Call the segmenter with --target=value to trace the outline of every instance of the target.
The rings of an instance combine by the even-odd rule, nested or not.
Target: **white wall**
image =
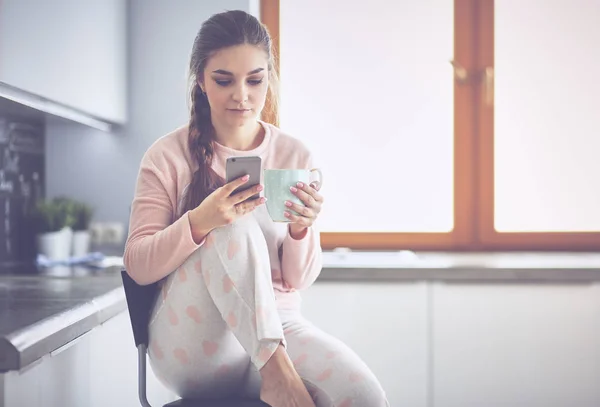
[[[49,122],[47,132],[47,189],[49,196],[65,194],[87,201],[97,207],[96,219],[102,221],[116,220],[127,224],[139,163],[144,152],[154,140],[188,121],[186,70],[193,41],[203,21],[213,14],[230,9],[239,9],[258,14],[258,0],[215,0],[209,1],[179,0],[175,3],[158,0],[129,0],[128,19],[128,91],[129,97],[128,106],[130,122],[122,129],[109,134],[58,119]]]

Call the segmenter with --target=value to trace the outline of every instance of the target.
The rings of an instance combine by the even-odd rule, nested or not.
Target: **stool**
[[[138,284],[127,274],[126,270],[122,270],[121,274],[133,332],[135,344],[138,350],[138,392],[140,403],[143,407],[151,407],[147,399],[146,390],[146,357],[149,337],[148,332],[148,327],[151,311],[159,291],[158,283],[143,286]],[[259,400],[238,398],[228,398],[230,399],[207,400],[187,400],[181,399],[162,406],[164,407],[269,407],[267,404]]]

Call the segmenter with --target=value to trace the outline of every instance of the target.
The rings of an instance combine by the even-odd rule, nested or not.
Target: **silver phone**
[[[244,184],[234,190],[231,195],[238,193],[259,184],[261,179],[261,171],[262,161],[260,156],[245,156],[243,157],[229,157],[226,161],[226,182],[228,183],[247,174],[249,175],[249,180]],[[257,193],[248,199],[258,199],[261,194]]]

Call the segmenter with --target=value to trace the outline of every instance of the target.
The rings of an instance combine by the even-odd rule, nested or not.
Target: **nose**
[[[245,83],[243,82],[236,86],[235,85],[234,91],[232,96],[233,100],[237,103],[245,103],[248,99],[248,89]]]

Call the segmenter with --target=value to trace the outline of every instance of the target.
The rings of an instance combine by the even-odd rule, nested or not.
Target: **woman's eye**
[[[248,82],[249,84],[255,86],[260,85],[263,81],[263,79],[252,79],[248,80]]]
[[[226,86],[230,84],[231,82],[231,80],[215,80],[216,83],[220,86]]]

